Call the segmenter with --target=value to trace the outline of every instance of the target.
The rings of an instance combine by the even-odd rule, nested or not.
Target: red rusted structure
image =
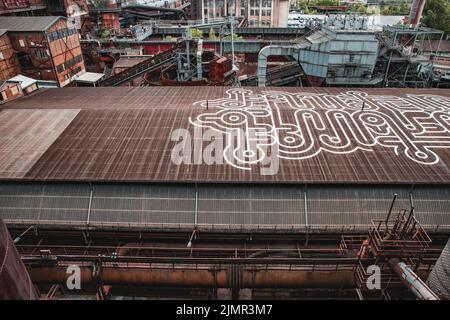
[[[193,103],[200,100],[208,101],[211,109],[213,99],[221,99],[227,96],[227,87],[139,87],[131,88],[65,88],[61,90],[50,90],[39,93],[28,99],[20,99],[7,104],[5,109],[53,109],[57,110],[72,109],[80,110],[76,117],[58,138],[22,177],[31,180],[118,181],[211,182],[248,183],[252,182],[307,183],[368,183],[372,184],[395,183],[447,184],[450,178],[448,167],[450,152],[445,148],[435,150],[443,160],[431,166],[408,160],[379,146],[369,153],[361,152],[346,154],[330,154],[324,153],[319,156],[298,161],[280,159],[279,171],[277,175],[260,175],[259,171],[241,170],[230,166],[225,163],[216,165],[193,165],[187,164],[175,165],[171,160],[171,154],[175,141],[168,141],[171,131],[177,128],[190,128],[189,118],[207,112],[206,107]],[[370,95],[386,95],[399,98],[411,94],[436,95],[446,97],[450,96],[450,91],[437,89],[359,89]],[[299,93],[303,92],[325,94],[336,96],[348,90],[337,88],[283,88],[284,92]],[[165,146],[151,153],[139,146],[144,139],[149,146]],[[117,130],[122,127],[130,128],[127,134],[133,138],[124,144],[127,138]],[[104,148],[108,141],[114,144],[114,155]],[[152,124],[145,128],[137,125],[138,121],[146,121]],[[91,132],[100,128],[101,134],[92,137]],[[263,91],[258,88],[251,88],[257,94]],[[103,165],[113,159],[112,165]],[[281,107],[288,113],[288,107]]]
[[[4,224],[2,219],[0,219],[0,300],[4,299],[25,300],[32,300],[39,299],[39,294],[35,288],[28,274],[27,270],[23,264],[19,255],[15,247],[14,242],[9,233],[5,224]]]
[[[19,63],[11,62],[12,65],[20,67],[20,71],[16,68],[11,69],[34,79],[57,81],[60,86],[64,86],[68,84],[79,74],[85,71],[85,67],[77,30],[68,24],[66,18],[62,17],[49,16],[21,17],[6,17],[0,17],[0,29],[5,29],[15,56]],[[5,44],[6,51],[4,55],[12,61],[9,46]]]

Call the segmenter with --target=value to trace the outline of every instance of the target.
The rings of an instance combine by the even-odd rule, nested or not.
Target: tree
[[[196,28],[192,28],[191,31],[192,38],[198,39],[202,39],[203,38],[203,34],[202,30]]]
[[[450,5],[447,0],[427,0],[424,10],[423,18],[422,19],[422,23],[424,26],[444,31],[448,34],[450,34]]]
[[[211,28],[209,32],[208,38],[210,39],[208,40],[217,40],[218,38],[215,33],[213,28]]]
[[[101,40],[106,41],[108,41],[110,38],[111,34],[109,30],[107,29],[106,29],[102,31],[101,34]]]
[[[408,15],[410,11],[410,8],[408,4],[404,3],[402,3],[399,8],[399,10],[400,14],[404,15]]]
[[[364,15],[367,11],[367,8],[366,7],[361,5],[362,6],[358,6],[356,9],[357,14],[358,13],[363,13]]]

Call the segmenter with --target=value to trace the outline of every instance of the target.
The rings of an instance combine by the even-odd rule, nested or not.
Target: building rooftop
[[[56,82],[57,81],[45,80],[39,80],[35,79],[25,76],[21,75],[17,75],[7,80],[9,82],[16,82],[20,83],[22,89],[25,89],[30,86],[34,84],[37,84],[39,88],[57,88],[58,86]]]
[[[65,19],[64,17],[56,16],[0,16],[0,29],[5,29],[9,31],[16,32],[34,32],[45,31],[53,25],[57,21],[60,19]]]
[[[104,77],[104,75],[103,73],[85,72],[80,75],[76,77],[75,81],[78,82],[86,83],[90,83],[90,84],[98,82],[100,79]]]
[[[114,88],[71,88],[49,89],[6,103],[0,113],[0,180],[74,181],[185,182],[228,183],[258,183],[446,184],[450,184],[450,90],[438,89],[355,89],[333,88],[273,88],[187,87],[118,87]],[[223,143],[226,150],[237,150],[218,157],[211,150],[211,138]],[[181,140],[192,148],[192,155],[183,149],[183,164],[177,164]],[[198,132],[211,135],[199,144]],[[180,133],[190,135],[184,140],[179,137]],[[193,156],[199,147],[201,157]],[[273,156],[260,158],[263,152]]]

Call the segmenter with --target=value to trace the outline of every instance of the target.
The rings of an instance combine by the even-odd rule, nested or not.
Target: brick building
[[[38,14],[42,14],[46,9],[45,0],[0,0],[0,15],[25,15],[23,16]]]
[[[23,96],[23,92],[20,85],[20,82],[16,82],[10,81],[0,80],[0,104],[12,100],[21,96]]]
[[[20,73],[20,67],[19,62],[15,53],[14,52],[12,45],[7,34],[7,29],[0,29],[0,79],[8,79]]]
[[[13,51],[15,58],[10,58],[10,65],[9,70],[12,70],[8,76],[2,74],[2,79],[9,79],[12,73],[21,74],[35,79],[46,80],[54,80],[58,82],[59,86],[64,86],[68,84],[73,80],[75,76],[85,72],[85,68],[77,30],[71,25],[69,25],[67,19],[63,17],[47,16],[25,17],[7,17],[0,17],[0,29],[5,29],[10,43],[9,45],[5,39],[5,44],[0,48],[5,48],[1,52],[5,58],[10,57]]]

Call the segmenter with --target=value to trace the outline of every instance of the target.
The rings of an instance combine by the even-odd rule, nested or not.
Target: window
[[[80,54],[72,59],[65,62],[61,64],[56,67],[58,73],[60,73],[67,69],[68,69],[74,66],[82,61],[82,57]]]
[[[35,54],[38,58],[43,59],[47,58],[49,57],[48,50],[42,49],[37,49],[36,51],[35,49]]]
[[[25,47],[25,44],[23,39],[19,39],[19,44],[21,47]]]
[[[4,56],[2,52],[0,52],[0,60],[4,60]]]
[[[12,88],[11,86],[11,91],[12,95],[17,95],[19,92],[17,86],[13,86]]]
[[[18,55],[18,59],[21,66],[25,68],[33,66],[32,61],[29,54],[23,52],[19,52]]]
[[[64,80],[68,80],[69,79],[78,73],[81,72],[81,67],[78,67],[73,70],[69,71],[65,76],[64,74]]]
[[[49,42],[55,41],[69,36],[77,33],[77,30],[74,28],[64,28],[50,33],[48,34],[48,38]]]

